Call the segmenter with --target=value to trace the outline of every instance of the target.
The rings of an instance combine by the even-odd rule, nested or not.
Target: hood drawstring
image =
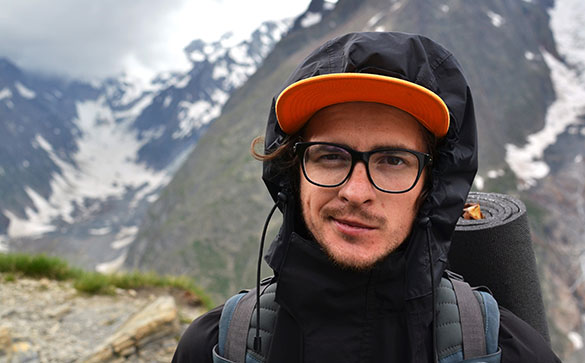
[[[426,231],[426,236],[427,248],[429,260],[429,267],[431,284],[432,302],[432,342],[433,362],[438,363],[438,353],[436,350],[437,346],[436,327],[436,302],[435,281],[433,267],[433,256],[431,242],[431,231],[432,223],[429,217],[424,217],[420,220],[420,224],[424,226]]]
[[[279,203],[286,204],[287,200],[287,195],[283,192],[278,192],[277,196],[278,199],[273,206],[267,217],[264,225],[260,243],[258,260],[257,269],[256,292],[256,319],[257,317],[256,334],[254,340],[254,350],[259,353],[261,352],[261,338],[259,333],[260,329],[260,291],[261,271],[261,267],[265,238],[268,226],[271,219]]]

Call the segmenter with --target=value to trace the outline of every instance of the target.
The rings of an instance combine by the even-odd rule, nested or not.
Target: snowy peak
[[[36,92],[30,89],[30,87],[24,79],[22,72],[10,62],[4,58],[0,58],[0,107],[4,106],[11,109],[15,107],[15,102],[19,102],[26,100],[34,99],[36,96]]]
[[[289,20],[280,23],[272,22],[265,22],[246,40],[240,41],[231,33],[227,33],[216,42],[206,43],[200,40],[194,41],[185,48],[185,52],[194,65],[193,73],[198,73],[197,69],[203,68],[203,64],[213,64],[213,79],[222,81],[222,86],[225,91],[241,86],[256,69],[272,48],[288,30],[290,25]]]
[[[334,9],[338,1],[336,0],[313,0],[310,5],[306,12],[304,13],[296,19],[293,26],[293,30],[300,28],[307,28],[319,23],[324,17]]]
[[[136,120],[134,126],[143,138],[152,138],[153,142],[146,144],[140,151],[140,159],[155,168],[160,168],[183,156],[193,145],[203,130],[219,115],[231,92],[242,85],[256,70],[264,58],[288,29],[291,22],[266,22],[247,39],[238,41],[233,34],[226,34],[217,41],[209,43],[198,40],[193,41],[184,50],[193,65],[191,71],[184,75],[174,77],[170,82],[170,86],[154,96],[151,104]],[[168,148],[167,144],[184,145],[174,150]],[[166,120],[163,125],[160,120]]]

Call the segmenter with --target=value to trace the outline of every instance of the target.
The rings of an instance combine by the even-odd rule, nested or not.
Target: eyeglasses
[[[366,152],[360,152],[339,144],[324,142],[299,142],[294,145],[294,151],[302,160],[302,168],[305,178],[312,184],[323,187],[336,187],[348,180],[357,162],[364,162],[369,180],[376,189],[388,193],[404,193],[412,189],[418,181],[425,166],[432,163],[432,157],[428,154],[408,149],[396,148],[381,148]]]

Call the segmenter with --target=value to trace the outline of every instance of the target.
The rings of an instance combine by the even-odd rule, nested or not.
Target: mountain
[[[456,0],[433,2],[426,0],[338,0],[335,8],[307,27],[300,26],[301,21],[278,43],[253,76],[228,99],[220,116],[199,140],[198,145],[149,209],[129,252],[125,267],[191,274],[220,299],[254,283],[260,232],[272,203],[260,179],[261,167],[248,153],[251,140],[263,132],[272,96],[280,90],[289,74],[310,51],[328,39],[352,31],[400,31],[424,34],[440,42],[454,53],[462,65],[474,94],[480,144],[480,169],[474,186],[478,190],[513,194],[526,202],[539,264],[554,349],[567,361],[583,361],[583,325],[581,317],[585,312],[585,275],[581,257],[585,250],[582,239],[585,204],[584,163],[585,148],[583,80],[585,58],[581,50],[585,37],[578,14],[583,14],[583,3],[578,0],[486,0],[479,2]],[[272,236],[278,223],[275,217],[271,229]],[[325,2],[313,1],[314,7]]]
[[[7,59],[0,58],[0,250],[45,252],[65,257],[78,266],[108,272],[122,267],[192,275],[219,300],[254,283],[260,233],[272,203],[260,179],[260,164],[248,155],[250,140],[263,133],[271,99],[304,56],[327,39],[352,31],[402,31],[426,34],[452,50],[462,65],[474,93],[480,139],[480,169],[475,181],[476,190],[509,193],[520,197],[527,205],[554,349],[568,362],[585,362],[583,339],[585,332],[585,247],[583,243],[585,212],[585,67],[583,19],[585,4],[582,0],[441,0],[313,0],[306,12],[290,23],[267,23],[242,44],[228,34],[216,42],[193,41],[184,50],[193,67],[187,72],[161,74],[150,82],[123,76],[92,83],[39,76],[20,69]],[[268,240],[273,236],[279,223],[277,215],[270,224]]]
[[[208,249],[217,254],[231,254],[238,264],[248,267],[245,274],[225,273],[226,280],[235,275],[242,276],[242,281],[233,281],[226,294],[243,282],[251,282],[255,268],[249,258],[256,249],[259,232],[271,201],[259,178],[260,166],[247,152],[250,142],[255,136],[262,135],[272,96],[277,92],[296,65],[308,52],[325,40],[350,31],[398,29],[402,31],[430,34],[453,51],[461,62],[475,93],[484,158],[493,159],[503,162],[506,144],[520,138],[512,132],[536,130],[544,124],[546,107],[555,97],[547,66],[541,56],[528,61],[524,54],[530,50],[540,53],[540,49],[554,49],[551,32],[541,30],[548,29],[546,7],[528,2],[483,2],[483,6],[463,1],[443,6],[420,0],[386,2],[370,0],[361,2],[340,0],[335,9],[318,23],[308,28],[296,28],[280,41],[255,74],[228,100],[221,115],[201,138],[197,147],[149,211],[129,258],[133,265],[172,269],[178,272],[206,272],[198,267],[217,262],[218,270],[236,268],[232,263],[212,261],[200,250]],[[497,113],[491,105],[504,98],[518,100],[508,94],[522,94],[529,104],[541,105],[525,112],[520,105],[501,102],[501,109]],[[503,25],[495,26],[490,13],[499,14],[502,19],[519,19],[517,29],[512,35],[504,37]],[[510,80],[511,71],[504,77],[494,77],[494,73],[502,73],[508,69],[517,69],[518,77]],[[511,50],[517,56],[505,57],[502,49]],[[215,286],[227,286],[214,277]],[[184,262],[168,263],[178,258]],[[505,120],[514,119],[513,126]]]
[[[121,264],[147,208],[196,144],[200,135],[219,114],[230,93],[242,85],[255,70],[282,35],[291,26],[290,22],[266,22],[245,41],[237,41],[233,35],[227,34],[217,41],[208,43],[196,39],[184,49],[193,67],[187,72],[161,74],[149,81],[122,76],[92,83],[52,79],[24,72],[6,59],[0,59],[0,249],[42,252],[60,255],[83,267],[111,271]]]

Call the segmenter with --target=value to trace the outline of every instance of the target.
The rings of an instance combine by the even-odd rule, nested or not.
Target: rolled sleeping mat
[[[538,331],[549,343],[550,340],[540,285],[525,206],[521,201],[509,195],[490,193],[471,192],[468,196],[467,203],[479,203],[484,219],[470,220],[460,218],[456,226],[449,255],[449,269],[463,276],[471,286],[485,286],[489,288],[500,305],[511,311]]]

